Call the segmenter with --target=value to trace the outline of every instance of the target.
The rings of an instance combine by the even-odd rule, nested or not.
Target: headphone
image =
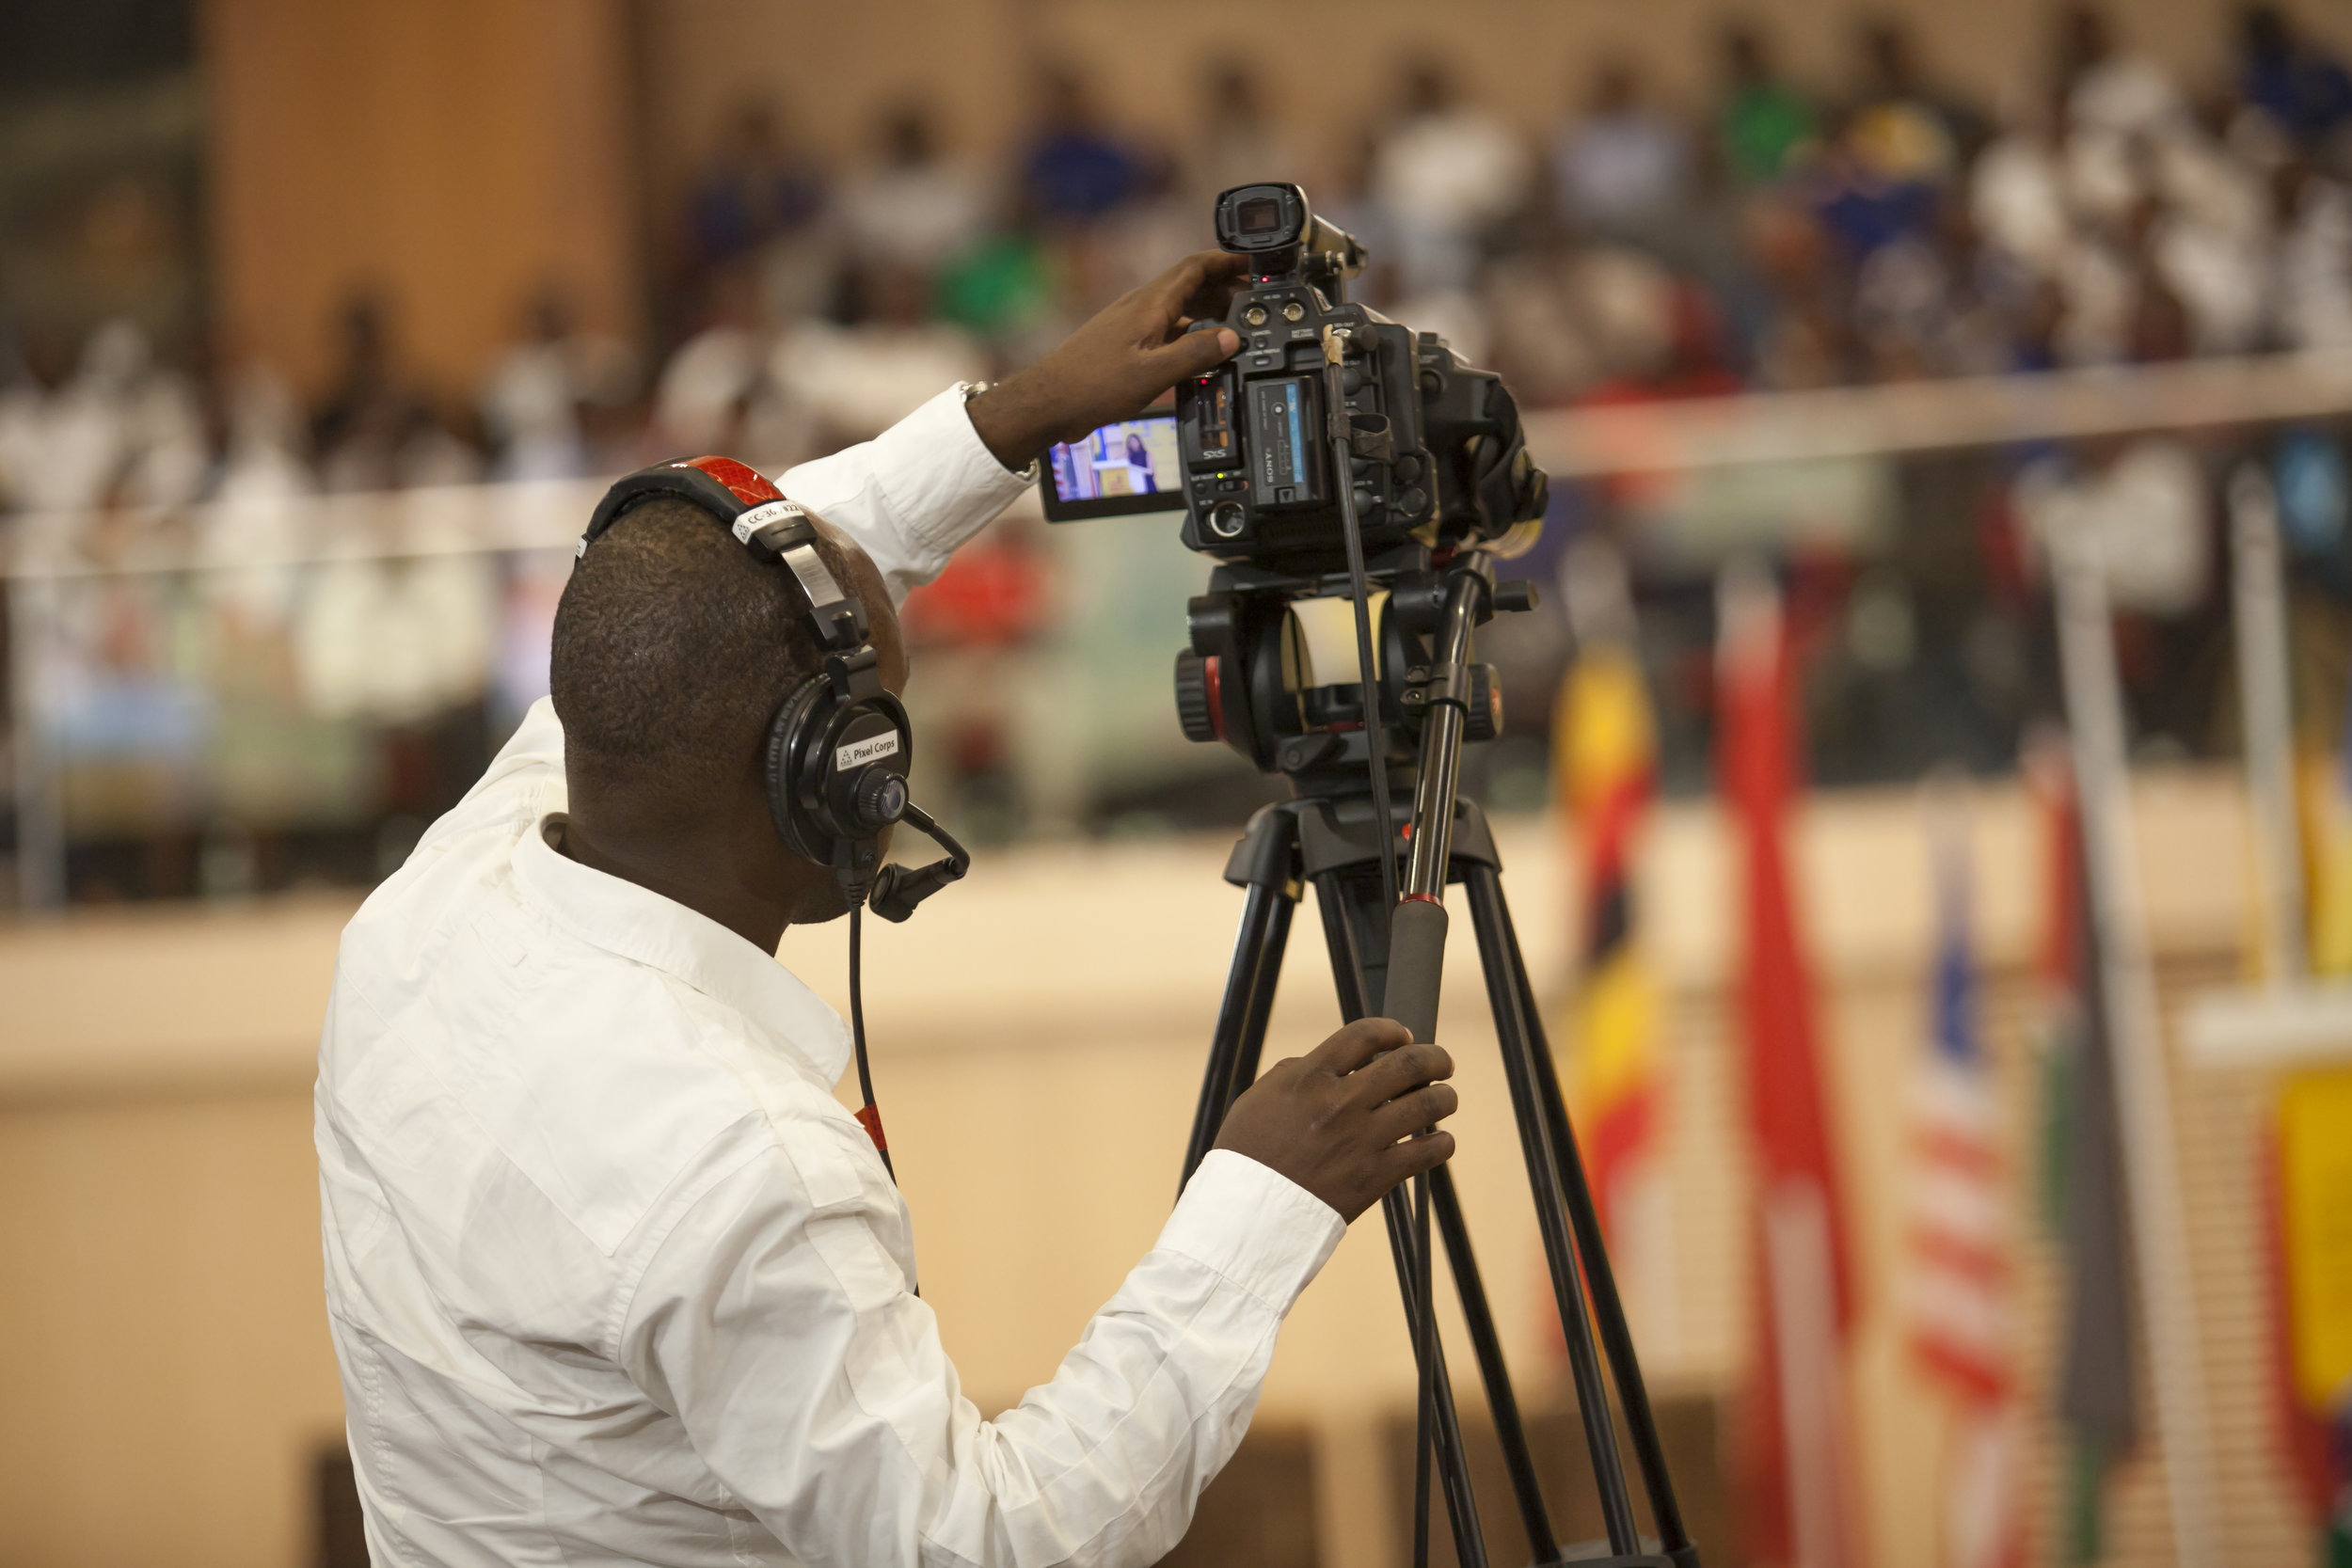
[[[865,610],[835,579],[817,549],[818,532],[808,514],[751,467],[720,455],[658,464],[617,480],[599,502],[576,549],[576,560],[618,518],[634,506],[661,496],[685,499],[718,520],[757,561],[786,569],[822,661],[820,670],[788,693],[770,722],[764,752],[765,790],[771,819],[787,846],[800,858],[832,868],[852,911],[866,900],[886,920],[904,921],[916,904],[969,870],[969,853],[908,797],[906,775],[913,754],[913,731],[903,704],[884,688]],[[899,820],[917,828],[947,851],[946,858],[918,869],[879,864],[881,835]]]

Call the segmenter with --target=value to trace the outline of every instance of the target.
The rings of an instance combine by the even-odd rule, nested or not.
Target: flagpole
[[[2256,870],[2261,910],[2261,982],[2271,989],[2291,985],[2306,976],[2302,872],[2291,776],[2293,746],[2287,635],[2276,495],[2263,469],[2249,462],[2232,477],[2227,491],[2233,554],[2235,635],[2248,785],[2257,835]]]
[[[2138,1285],[2150,1329],[2152,1370],[2176,1561],[2184,1568],[2221,1568],[2201,1351],[2176,1165],[2169,1079],[2137,878],[2123,720],[2101,540],[2085,527],[2058,530],[2051,544],[2064,694],[2069,716],[2103,996],[2109,1015]]]

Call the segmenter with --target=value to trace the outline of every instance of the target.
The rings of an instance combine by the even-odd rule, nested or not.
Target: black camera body
[[[1314,215],[1300,186],[1256,183],[1219,196],[1215,220],[1220,245],[1252,261],[1248,287],[1237,291],[1224,322],[1242,338],[1241,351],[1211,372],[1178,385],[1176,406],[1186,514],[1182,541],[1194,551],[1289,574],[1315,576],[1344,564],[1341,485],[1352,487],[1366,553],[1375,558],[1411,541],[1439,549],[1495,537],[1542,514],[1546,481],[1526,458],[1516,407],[1496,375],[1466,366],[1435,334],[1415,333],[1344,297],[1345,282],[1362,270],[1364,251],[1352,237]],[[1334,441],[1332,362],[1349,452],[1343,471]]]

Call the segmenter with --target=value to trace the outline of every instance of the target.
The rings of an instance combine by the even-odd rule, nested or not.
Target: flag
[[[1569,1085],[1580,1145],[1617,1279],[1626,1293],[1646,1354],[1669,1354],[1676,1333],[1669,1187],[1659,1143],[1661,1088],[1655,986],[1639,952],[1629,868],[1655,789],[1656,735],[1645,677],[1632,641],[1631,609],[1620,559],[1580,540],[1563,568],[1579,652],[1561,686],[1554,724],[1557,784],[1564,808],[1580,831],[1584,913]]]
[[[1778,589],[1759,568],[1735,562],[1720,583],[1716,714],[1722,786],[1736,825],[1743,871],[1746,938],[1739,997],[1745,1048],[1747,1108],[1754,1138],[1758,1333],[1740,1418],[1738,1484],[1748,1560],[1763,1568],[1850,1568],[1860,1561],[1845,1366],[1853,1303],[1839,1184],[1818,1053],[1811,981],[1798,937],[1783,841],[1784,819],[1792,787],[1794,726]]]
[[[2048,740],[2028,748],[2026,774],[2043,817],[2046,869],[2041,1029],[2047,1074],[2044,1151],[2046,1208],[2066,1261],[2057,1410],[2071,1449],[2061,1546],[2067,1562],[2091,1562],[2102,1555],[2104,1480],[2108,1466],[2132,1448],[2138,1423],[2133,1372],[2134,1342],[2120,1125],[2079,818],[2063,741]]]
[[[1903,1293],[1907,1338],[1921,1366],[1953,1397],[1954,1423],[1946,1461],[1943,1528],[1946,1568],[2010,1568],[2023,1560],[2024,1533],[2018,1495],[2021,1450],[2010,1354],[2012,1317],[2010,1254],[1996,1096],[1979,1025],[1979,994],[1970,934],[1967,820],[1957,799],[1938,794],[1931,820],[1939,930],[1933,978],[1930,1041],[1915,1078],[1909,1141],[1911,1163]]]

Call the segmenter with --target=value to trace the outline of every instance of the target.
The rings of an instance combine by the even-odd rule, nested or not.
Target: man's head
[[[772,908],[778,925],[832,918],[845,908],[830,871],[791,855],[773,828],[765,800],[764,755],[768,727],[788,693],[822,667],[789,570],[755,558],[714,515],[683,498],[661,496],[632,506],[599,535],[576,565],[556,614],[551,660],[551,697],[564,730],[572,841],[657,892],[723,879],[722,895]],[[818,550],[834,577],[866,610],[887,688],[902,689],[907,666],[895,615],[878,571],[857,546],[819,522]]]

